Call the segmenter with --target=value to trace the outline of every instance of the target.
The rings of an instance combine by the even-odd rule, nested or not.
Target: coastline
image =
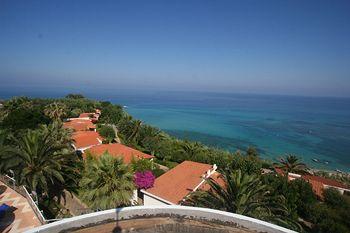
[[[264,101],[254,99],[249,101],[233,95],[232,100],[228,98],[218,102],[218,98],[212,99],[208,97],[204,103],[194,100],[186,102],[189,97],[177,101],[173,100],[164,100],[158,99],[144,104],[137,99],[132,102],[122,102],[129,107],[125,110],[133,116],[151,125],[159,128],[178,138],[199,141],[207,145],[234,152],[238,149],[243,150],[250,146],[254,146],[264,158],[272,160],[288,154],[296,155],[313,168],[331,171],[339,170],[350,173],[350,160],[349,156],[350,146],[350,121],[346,116],[350,116],[350,110],[333,111],[330,115],[333,106],[332,100],[309,100],[305,103],[296,102],[298,106],[289,108],[288,104],[294,104],[294,99],[290,97],[278,101],[269,96],[266,109],[261,107]],[[317,163],[312,159],[316,159],[322,162]],[[329,162],[323,164],[323,160]],[[114,104],[120,102],[115,100]],[[315,110],[316,103],[318,107]]]
[[[145,92],[136,92],[107,93],[89,92],[84,94],[93,99],[104,100],[123,106],[129,106],[125,110],[135,117],[151,125],[167,131],[185,131],[185,137],[179,137],[179,133],[173,136],[201,141],[205,144],[233,152],[238,149],[243,150],[249,146],[255,146],[263,157],[272,160],[290,153],[302,157],[305,163],[316,169],[332,171],[338,169],[350,173],[350,99],[278,96],[231,94],[216,94],[200,93],[199,95],[191,93],[164,93],[157,94]],[[36,97],[45,97],[64,96],[65,92],[59,91],[51,93],[44,91],[33,91],[21,93],[7,91],[3,97],[26,95]],[[313,157],[325,161],[331,161],[328,165],[319,164],[312,161]]]

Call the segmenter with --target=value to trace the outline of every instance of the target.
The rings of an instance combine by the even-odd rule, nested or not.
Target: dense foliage
[[[105,140],[104,143],[110,143],[114,141],[116,137],[116,134],[112,126],[106,125],[100,125],[97,129],[97,130],[99,133],[104,139]]]
[[[83,173],[83,177],[80,182],[81,188],[80,196],[84,202],[94,209],[108,209],[125,206],[129,206],[131,204],[130,200],[135,188],[133,180],[133,175],[130,168],[127,164],[124,164],[122,158],[115,158],[106,153],[99,158],[88,156],[85,163],[85,168]]]
[[[270,192],[268,185],[263,183],[258,174],[252,174],[244,173],[239,169],[237,170],[229,170],[223,173],[219,178],[215,180],[210,177],[207,181],[209,187],[209,191],[197,191],[190,197],[186,203],[188,205],[198,206],[222,210],[245,215],[273,222],[288,228],[300,231],[301,227],[297,220],[292,218],[289,213],[288,209],[285,204],[285,196]]]
[[[301,174],[308,173],[308,169],[306,165],[300,161],[298,157],[294,155],[289,155],[285,158],[280,158],[279,160],[279,164],[275,164],[275,166],[283,170],[286,174],[289,173],[294,173]]]
[[[350,232],[350,223],[349,219],[350,207],[350,196],[341,195],[337,190],[331,189],[327,189],[324,193],[324,202],[316,204],[312,211],[312,221],[317,224],[315,225],[314,232],[322,232],[320,233],[333,232],[346,233]]]
[[[148,159],[136,159],[132,158],[131,164],[130,164],[132,169],[135,173],[138,172],[140,172],[151,171],[154,176],[157,177],[163,174],[164,172],[160,167],[159,165]]]
[[[34,130],[30,129],[26,130],[17,137],[10,133],[7,134],[6,141],[3,132],[0,137],[0,154],[1,162],[0,166],[1,172],[8,172],[10,171],[19,185],[25,185],[31,191],[35,192],[40,202],[44,203],[44,208],[48,208],[52,203],[56,203],[54,206],[59,204],[61,199],[65,199],[65,194],[64,190],[71,192],[76,192],[80,176],[81,162],[70,144],[71,140],[70,132],[62,128],[61,122],[54,122],[49,125],[42,125],[37,129]]]

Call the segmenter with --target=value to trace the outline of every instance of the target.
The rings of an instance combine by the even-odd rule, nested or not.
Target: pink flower
[[[142,172],[136,172],[134,175],[134,181],[137,187],[141,189],[147,189],[153,187],[155,179],[155,177],[152,172],[153,171],[146,171]]]

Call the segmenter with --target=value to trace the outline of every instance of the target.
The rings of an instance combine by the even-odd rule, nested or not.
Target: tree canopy
[[[121,158],[115,158],[105,152],[100,158],[88,157],[85,163],[85,169],[83,173],[83,177],[80,183],[81,189],[81,197],[88,205],[95,209],[110,209],[125,206],[129,206],[131,203],[131,197],[135,188],[133,180],[134,178],[130,168],[128,165],[124,164]]]

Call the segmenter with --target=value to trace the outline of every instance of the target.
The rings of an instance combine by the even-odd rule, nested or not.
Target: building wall
[[[143,198],[144,204],[145,206],[156,205],[168,205],[168,204],[152,197],[146,194],[144,194],[144,200]]]
[[[350,190],[348,189],[346,189],[338,187],[325,185],[324,186],[325,189],[329,188],[333,188],[336,189],[343,195],[345,191],[348,192],[350,192]]]

